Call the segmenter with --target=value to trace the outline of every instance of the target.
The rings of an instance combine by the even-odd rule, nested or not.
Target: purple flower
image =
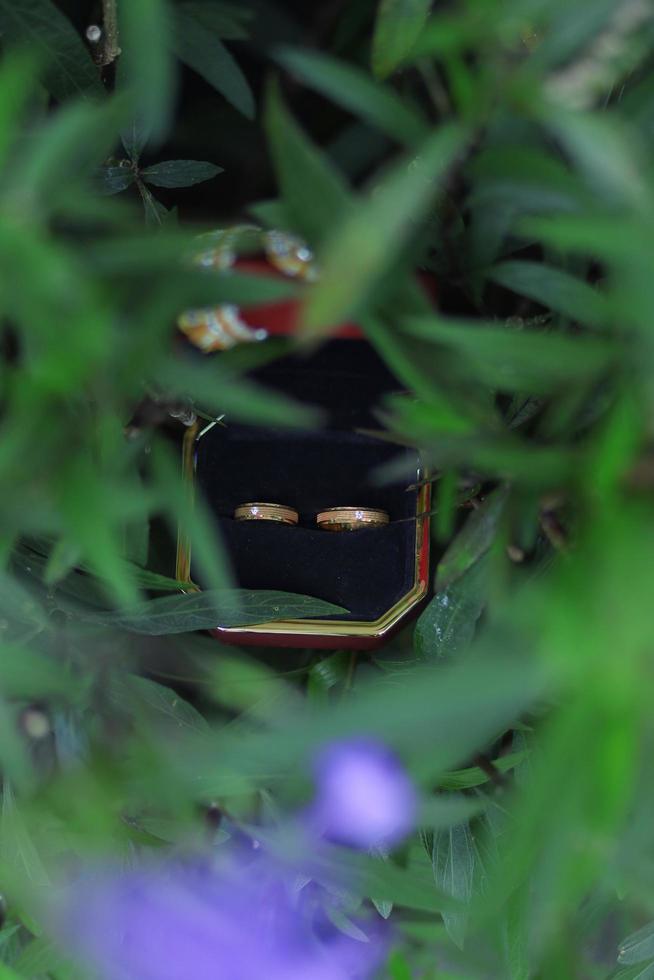
[[[53,930],[69,951],[94,968],[103,980],[288,980],[364,980],[379,966],[387,949],[378,937],[361,943],[337,931],[316,911],[315,902],[303,904],[301,891],[274,865],[264,858],[244,866],[231,865],[219,874],[204,867],[147,865],[127,871],[103,869],[66,888],[53,915]]]
[[[417,797],[413,784],[397,758],[383,744],[367,739],[356,739],[331,744],[318,755],[315,766],[317,793],[311,815],[312,825],[323,835],[335,841],[361,848],[368,848],[395,843],[407,834],[413,827],[417,811]]]

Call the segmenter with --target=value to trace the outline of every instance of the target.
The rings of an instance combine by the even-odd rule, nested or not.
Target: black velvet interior
[[[332,427],[346,428],[366,427],[375,424],[372,410],[387,393],[404,389],[367,341],[352,339],[336,339],[328,342],[312,353],[298,353],[284,357],[253,372],[253,377],[266,386],[280,390],[301,402],[319,407],[325,411]]]
[[[245,588],[278,589],[315,596],[348,608],[351,620],[376,620],[413,586],[415,570],[415,521],[401,519],[416,516],[417,491],[406,491],[406,482],[378,487],[371,476],[378,467],[404,452],[417,474],[419,463],[416,452],[351,431],[352,420],[369,424],[371,406],[385,390],[399,386],[385,370],[380,370],[369,345],[347,340],[332,342],[308,359],[293,356],[259,372],[260,378],[294,396],[329,409],[330,427],[313,432],[235,425],[215,426],[199,440],[196,458],[197,478],[220,525],[239,584]],[[381,507],[390,513],[390,526],[351,532],[327,532],[315,527],[316,511],[333,506]],[[279,502],[295,507],[300,513],[300,526],[233,521],[234,507],[247,501]]]

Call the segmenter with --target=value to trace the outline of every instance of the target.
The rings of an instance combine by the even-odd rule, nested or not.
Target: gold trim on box
[[[426,593],[428,586],[427,576],[421,578],[420,571],[427,524],[430,496],[430,484],[421,482],[426,478],[420,467],[417,472],[417,481],[420,485],[416,510],[416,537],[414,586],[379,619],[372,621],[318,620],[279,620],[244,626],[230,627],[215,627],[227,634],[293,634],[308,637],[384,637]],[[184,438],[182,459],[183,475],[188,487],[188,506],[193,507],[196,460],[195,445],[214,425],[207,426],[200,431],[199,423],[187,428]],[[180,525],[177,544],[176,577],[179,581],[187,583],[188,591],[199,591],[199,587],[190,578],[191,556],[191,544],[188,531]]]

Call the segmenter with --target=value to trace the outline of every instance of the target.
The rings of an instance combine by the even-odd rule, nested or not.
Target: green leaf
[[[642,157],[640,144],[636,133],[617,115],[566,111],[558,106],[551,110],[544,120],[552,132],[563,144],[587,180],[592,192],[611,202],[617,202],[629,209],[638,210],[652,205],[652,198],[645,172],[646,165]]]
[[[156,721],[162,716],[172,727],[202,733],[208,731],[208,723],[199,712],[172,689],[146,678],[128,674],[114,674],[111,684],[111,696],[119,704],[128,706],[139,712],[144,711]]]
[[[248,38],[249,34],[245,25],[253,13],[247,9],[206,0],[185,0],[180,5],[181,10],[201,23],[216,36],[225,40],[243,40]]]
[[[387,965],[388,973],[390,980],[412,980],[413,976],[409,962],[405,958],[402,953],[396,950],[391,953]]]
[[[131,168],[122,166],[108,166],[100,169],[97,176],[100,192],[104,194],[111,195],[121,192],[129,187],[135,181],[135,173]]]
[[[639,963],[654,957],[654,922],[651,922],[646,925],[636,932],[630,935],[620,943],[618,954],[618,963],[629,965]]]
[[[611,980],[654,980],[654,960],[643,965],[620,970],[611,976]]]
[[[145,215],[145,223],[147,227],[154,229],[162,227],[165,223],[169,212],[161,202],[156,199],[140,179],[137,182],[138,189],[143,203]]]
[[[506,488],[500,487],[488,495],[478,508],[471,513],[459,534],[455,537],[438,564],[436,579],[437,588],[445,589],[461,578],[490,548],[497,534],[499,525],[507,501],[508,493]]]
[[[449,828],[468,820],[484,811],[485,804],[482,799],[463,795],[447,795],[440,793],[422,800],[418,819],[421,827],[429,828],[429,833],[433,837],[433,831]]]
[[[395,139],[408,144],[414,144],[423,140],[427,134],[427,123],[406,98],[402,98],[391,89],[374,82],[367,73],[345,62],[341,62],[322,53],[283,48],[278,55],[278,60],[290,71],[304,82]]]
[[[350,655],[345,651],[340,651],[325,657],[314,664],[309,671],[307,682],[307,694],[310,700],[325,702],[328,698],[329,692],[335,687],[344,682],[347,676],[350,662]]]
[[[106,623],[133,632],[151,635],[160,635],[210,629],[263,623],[272,620],[299,619],[337,615],[346,612],[343,608],[318,599],[272,590],[251,591],[235,589],[222,591],[206,591],[177,596],[164,597],[133,607],[124,613],[100,618]],[[93,616],[96,621],[101,617]]]
[[[431,5],[431,0],[380,0],[378,8],[372,45],[372,64],[375,74],[380,78],[384,78],[391,74],[404,60],[410,53],[426,22]]]
[[[218,703],[232,710],[238,710],[258,719],[274,721],[278,714],[287,711],[292,712],[302,707],[302,700],[299,692],[286,683],[277,673],[254,660],[248,660],[241,651],[235,656],[222,651],[220,658],[213,657],[210,663],[205,662],[204,667],[209,676],[209,692]]]
[[[482,559],[473,564],[463,575],[446,588],[436,594],[417,621],[414,637],[414,649],[419,656],[428,659],[449,658],[459,656],[472,642],[478,620],[486,603],[488,583],[487,563]]]
[[[532,975],[530,960],[531,960],[528,938],[528,925],[529,889],[523,885],[519,887],[509,899],[506,905],[506,914],[503,926],[503,937],[507,966],[509,973],[509,980],[529,980]]]
[[[286,211],[293,223],[294,229],[303,234],[312,246],[321,242],[327,232],[333,228],[350,207],[351,197],[342,177],[308,139],[285,107],[277,86],[272,85],[269,90],[266,105],[266,125],[274,164]]]
[[[50,886],[50,879],[21,813],[10,785],[5,781],[2,796],[2,807],[0,817],[0,861],[9,880],[22,888],[28,887],[43,892]]]
[[[11,42],[17,42],[30,48],[41,57],[46,67],[46,85],[54,97],[60,101],[81,94],[85,96],[101,96],[103,91],[98,72],[81,38],[68,19],[51,0],[0,0],[0,33]]]
[[[0,962],[0,980],[24,980],[24,975],[18,973],[11,967],[5,963]]]
[[[134,113],[128,126],[124,127],[121,131],[121,140],[128,156],[132,162],[138,163],[139,158],[151,135],[150,127],[149,123],[138,114]]]
[[[439,786],[443,789],[453,791],[468,789],[483,785],[489,781],[489,775],[477,766],[451,771],[439,780]],[[493,765],[500,773],[509,772],[524,762],[528,754],[524,751],[520,751],[491,760]]]
[[[434,836],[432,862],[436,884],[442,892],[465,905],[471,901],[475,863],[475,847],[468,823],[462,823],[457,826],[437,832]],[[462,950],[464,943],[468,920],[468,911],[443,911],[443,920],[448,933],[453,942]]]
[[[0,666],[0,691],[6,698],[36,702],[56,698],[69,702],[77,699],[82,686],[72,673],[53,657],[49,657],[25,646],[3,644]]]
[[[226,414],[230,420],[238,420],[248,423],[304,428],[318,425],[324,421],[319,411],[295,401],[280,391],[269,389],[241,377],[232,377],[221,370],[221,365],[212,360],[206,360],[199,364],[169,363],[162,365],[161,371],[152,374],[172,396],[192,393],[196,404],[205,411],[217,415]]]
[[[48,204],[70,184],[71,180],[92,175],[110,151],[116,139],[125,107],[118,99],[99,105],[78,101],[64,106],[49,118],[30,141],[25,144],[19,157],[19,164],[10,175],[16,193],[29,199],[44,199]]]
[[[377,902],[390,902],[398,906],[430,912],[440,912],[452,904],[445,895],[435,890],[433,879],[415,869],[404,869],[390,861],[380,861],[377,856],[356,854],[332,847],[329,851],[318,851],[312,858],[311,866],[313,876],[319,881],[342,883],[343,878],[347,881],[349,890],[370,898],[374,896]]]
[[[168,0],[139,0],[139,3],[119,3],[120,40],[122,51],[119,62],[118,76],[119,88],[128,90],[131,98],[135,119],[141,119],[149,132],[156,139],[161,139],[166,134],[172,115],[175,83],[174,67],[169,48],[171,39],[172,27]]]
[[[242,71],[229,51],[221,42],[215,34],[183,6],[176,11],[173,44],[174,50],[181,60],[200,75],[222,95],[235,108],[250,120],[255,117],[255,103],[253,93]]]
[[[423,213],[425,208],[437,195],[440,180],[464,145],[464,133],[456,125],[445,125],[429,138],[415,158],[405,158],[342,220],[326,244],[322,262],[322,278],[312,289],[305,310],[304,322],[308,335],[315,334],[335,327],[357,313],[366,299],[370,299],[376,286],[388,275],[415,228],[415,222]]]
[[[19,50],[6,50],[3,54],[0,70],[0,165],[4,165],[8,153],[19,136],[21,126],[27,108],[36,88],[38,80],[34,58],[31,53]]]
[[[520,329],[512,324],[505,326],[477,321],[451,320],[432,316],[407,320],[402,324],[411,334],[457,352],[461,356],[460,367],[463,372],[468,371],[477,381],[503,392],[547,394],[561,386],[594,378],[608,368],[617,351],[612,342],[592,336],[574,336],[557,332],[532,329]]]
[[[189,160],[171,160],[158,163],[141,171],[141,177],[148,183],[161,187],[181,187],[190,186],[211,179],[222,172],[222,168],[210,162]]]
[[[606,325],[609,313],[607,301],[600,292],[585,282],[560,269],[533,261],[514,260],[501,263],[493,268],[489,274],[489,278],[515,292],[533,299],[547,308],[554,310],[580,323],[601,327]]]
[[[38,936],[33,938],[27,943],[13,964],[21,977],[34,977],[49,974],[65,980],[70,976],[69,965],[65,960],[58,948],[51,941],[44,937]]]

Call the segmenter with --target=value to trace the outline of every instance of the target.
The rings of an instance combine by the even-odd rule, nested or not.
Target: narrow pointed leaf
[[[266,124],[274,163],[286,210],[293,223],[294,229],[304,235],[313,247],[335,226],[350,206],[351,196],[342,177],[330,163],[310,141],[287,110],[277,87],[273,85],[269,91],[266,108]]]
[[[183,160],[170,160],[155,164],[141,171],[141,177],[148,183],[156,186],[169,188],[190,186],[213,178],[222,172],[222,168],[212,163],[205,161]]]
[[[237,589],[221,591],[206,591],[157,599],[131,607],[123,613],[106,616],[88,617],[132,632],[153,635],[168,634],[260,623],[272,620],[297,619],[337,615],[347,611],[340,607],[319,599],[271,590],[250,591]]]
[[[471,643],[487,597],[487,566],[485,560],[480,560],[449,586],[436,594],[418,619],[414,637],[414,647],[419,656],[430,659],[450,658],[460,655]]]
[[[498,264],[490,271],[490,279],[549,308],[583,324],[602,327],[606,324],[608,313],[607,303],[601,293],[585,282],[560,269],[533,261],[515,260]]]
[[[254,117],[256,108],[253,93],[245,76],[233,56],[215,33],[193,15],[193,11],[182,7],[176,11],[173,44],[174,50],[181,60],[200,75],[235,108],[249,119]]]
[[[444,589],[459,579],[483,555],[489,550],[496,536],[507,498],[507,490],[501,487],[488,495],[479,507],[471,513],[459,534],[454,539],[439,562],[437,572],[437,587]]]
[[[448,125],[441,128],[424,144],[416,157],[402,160],[344,219],[326,244],[322,259],[323,274],[308,300],[304,319],[308,334],[326,332],[356,313],[378,283],[387,275],[411,235],[415,222],[438,193],[440,180],[464,145],[464,134],[458,126]]]
[[[475,865],[475,847],[468,823],[462,823],[457,826],[437,832],[434,836],[432,860],[435,880],[439,889],[445,894],[465,905],[469,903],[472,896],[473,880]],[[460,911],[443,910],[443,921],[452,941],[461,949],[464,945],[468,918],[468,914],[465,908]]]
[[[120,37],[122,52],[119,63],[119,78],[120,88],[126,88],[130,94],[136,118],[146,122],[148,134],[155,139],[161,139],[165,134],[172,114],[175,82],[173,61],[170,51],[172,29],[170,8],[167,0],[139,0],[138,3],[119,3]]]
[[[375,74],[381,78],[387,77],[399,66],[410,53],[426,22],[431,5],[431,0],[380,0],[377,13],[372,48],[372,64]]]
[[[392,88],[381,85],[360,69],[320,53],[284,48],[278,55],[278,60],[290,71],[308,85],[399,141],[411,144],[421,141],[427,135],[427,124],[408,100],[400,97]]]

